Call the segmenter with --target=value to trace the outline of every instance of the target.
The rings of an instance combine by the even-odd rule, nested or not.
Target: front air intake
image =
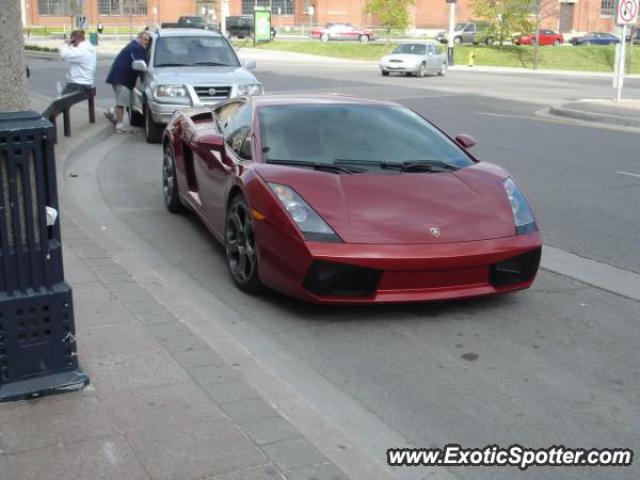
[[[313,263],[308,272],[303,283],[304,288],[315,295],[322,296],[363,297],[370,297],[374,295],[381,275],[381,271],[362,267],[323,261],[317,261]]]
[[[528,282],[532,281],[538,269],[541,256],[541,248],[516,256],[495,264],[491,266],[489,280],[494,287],[502,287],[519,283]]]

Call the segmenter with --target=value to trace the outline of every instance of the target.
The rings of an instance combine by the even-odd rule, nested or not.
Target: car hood
[[[425,55],[409,54],[393,53],[383,57],[382,61],[401,60],[402,62],[413,63],[417,62],[423,59]]]
[[[237,66],[230,67],[216,66],[195,66],[193,67],[162,67],[154,69],[153,74],[156,83],[169,83],[173,84],[180,83],[191,85],[204,84],[204,85],[215,84],[254,83],[258,83],[254,75],[243,67]]]
[[[450,173],[359,174],[343,175],[279,165],[258,165],[258,173],[267,181],[290,186],[310,204],[346,243],[420,244],[471,241],[513,236],[515,232],[513,215],[502,182],[509,175],[501,169],[489,164],[482,163]],[[439,235],[431,234],[431,228],[439,228]]]

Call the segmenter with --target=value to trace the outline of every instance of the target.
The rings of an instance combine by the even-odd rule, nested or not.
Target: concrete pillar
[[[0,57],[0,99],[0,111],[4,112],[23,111],[30,109],[30,103],[26,93],[26,79],[24,61],[22,26],[21,19],[21,0],[5,0],[3,4],[3,11],[0,17],[0,43],[3,51]]]

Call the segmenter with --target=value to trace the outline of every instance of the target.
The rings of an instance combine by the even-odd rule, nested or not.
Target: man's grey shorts
[[[113,85],[113,89],[115,93],[116,99],[116,106],[125,107],[129,107],[131,104],[131,90],[125,86],[121,85]]]

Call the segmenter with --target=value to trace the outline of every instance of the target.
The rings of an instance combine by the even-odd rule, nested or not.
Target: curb
[[[575,119],[601,123],[618,125],[620,126],[640,128],[640,118],[635,118],[625,117],[613,114],[596,113],[579,110],[564,107],[550,107],[548,111],[549,114],[562,117],[566,117]]]

